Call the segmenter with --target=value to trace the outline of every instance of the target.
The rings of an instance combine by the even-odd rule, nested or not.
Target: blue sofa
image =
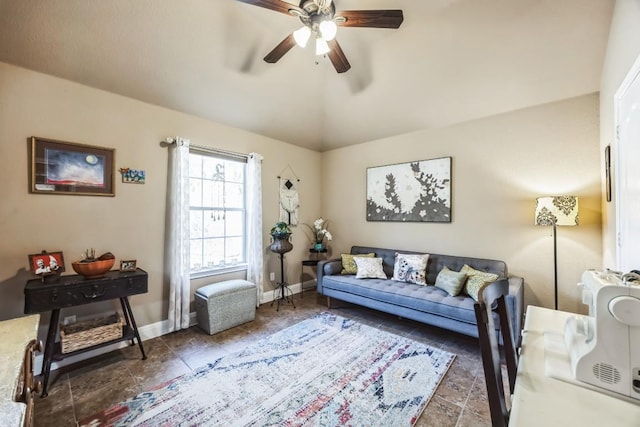
[[[451,296],[445,291],[434,286],[425,286],[385,279],[356,279],[354,275],[341,275],[342,265],[341,259],[332,259],[319,262],[317,273],[317,291],[327,297],[327,304],[331,309],[331,298],[341,300],[475,337],[478,333],[473,305],[475,301],[467,295]],[[524,307],[523,297],[524,283],[522,278],[508,275],[507,266],[503,261],[436,254],[429,254],[426,275],[426,284],[433,285],[440,270],[445,266],[458,272],[466,264],[477,270],[498,274],[500,280],[509,280],[509,294],[506,298],[510,315],[514,342],[520,343],[519,337],[522,326]],[[418,252],[359,246],[352,246],[350,254],[365,254],[373,252],[375,256],[383,259],[383,268],[387,277],[392,278],[396,252],[414,254]],[[499,329],[499,320],[494,323]]]

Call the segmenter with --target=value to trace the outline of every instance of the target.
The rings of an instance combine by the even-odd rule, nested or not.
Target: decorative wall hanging
[[[451,222],[451,157],[411,162],[377,167],[367,168],[367,221],[424,222]]]
[[[92,195],[97,196],[114,196],[114,149],[86,145],[46,139],[35,137],[30,137],[30,162],[29,166],[30,176],[30,192],[41,194]]]
[[[140,170],[128,168],[120,168],[119,171],[122,175],[122,182],[127,183],[144,184],[145,182],[146,173],[144,170]]]
[[[604,155],[605,161],[605,183],[606,201],[610,203],[612,199],[611,188],[611,149],[609,144],[605,148],[605,157]]]
[[[279,182],[279,221],[287,223],[289,225],[296,226],[298,223],[298,211],[299,207],[298,184],[300,180],[290,166],[288,165],[283,171],[283,172],[289,169],[290,173],[296,178],[287,177],[282,173],[278,176]]]

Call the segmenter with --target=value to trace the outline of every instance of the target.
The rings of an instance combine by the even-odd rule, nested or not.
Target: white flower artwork
[[[383,166],[367,168],[367,221],[427,222],[451,222],[451,157],[426,160]]]

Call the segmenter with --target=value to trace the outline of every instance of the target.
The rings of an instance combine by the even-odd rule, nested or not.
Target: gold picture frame
[[[120,263],[120,271],[125,272],[127,272],[136,271],[137,267],[137,261],[135,260],[121,260]]]

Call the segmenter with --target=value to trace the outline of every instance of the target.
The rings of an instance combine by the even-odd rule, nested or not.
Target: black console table
[[[148,275],[143,269],[130,272],[108,271],[103,278],[87,279],[79,275],[61,276],[58,281],[51,283],[43,283],[41,279],[29,280],[25,287],[25,314],[33,314],[42,312],[51,311],[51,316],[46,341],[42,371],[43,381],[42,397],[46,397],[48,382],[52,360],[59,360],[91,350],[118,342],[130,340],[133,346],[136,338],[144,361],[146,356],[128,299],[130,295],[146,293],[148,288]],[[125,321],[122,337],[68,353],[62,353],[60,343],[56,341],[60,317],[60,309],[119,298],[121,304]]]

